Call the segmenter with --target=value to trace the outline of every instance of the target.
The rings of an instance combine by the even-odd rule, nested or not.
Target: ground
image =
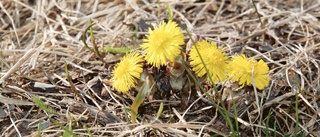
[[[242,136],[320,136],[320,108],[320,24],[320,2],[316,0],[261,1],[253,0],[203,0],[199,1],[191,0],[182,1],[174,0],[121,0],[117,1],[107,0],[90,1],[44,0],[2,0],[0,4],[1,14],[0,29],[1,44],[0,55],[0,130],[1,136],[69,136],[73,135],[84,136]],[[140,46],[148,33],[148,28],[156,25],[163,20],[168,21],[168,4],[173,12],[173,20],[177,22],[182,29],[186,44],[190,39],[188,32],[195,38],[200,38],[212,41],[225,50],[227,55],[232,56],[242,54],[257,60],[261,59],[265,61],[270,69],[270,82],[267,88],[258,90],[251,86],[242,87],[234,83],[215,83],[219,92],[214,92],[212,85],[199,79],[208,96],[201,92],[199,86],[195,85],[188,87],[186,91],[166,91],[161,88],[168,78],[166,74],[157,77],[160,84],[154,94],[146,98],[139,108],[137,123],[133,123],[130,116],[130,108],[137,93],[134,89],[125,94],[116,91],[111,85],[110,80],[113,75],[113,69],[124,54],[102,51],[106,47],[135,49]],[[96,41],[91,40],[85,30],[90,26],[90,20],[95,24],[91,27]],[[99,54],[90,51],[85,45],[84,40],[90,48],[95,47]],[[165,67],[157,72],[149,72],[156,74],[168,73]],[[162,113],[157,117],[158,111],[162,101],[164,105]],[[218,110],[224,106],[228,113],[221,114]],[[44,104],[35,103],[35,97],[41,100]],[[230,119],[231,124],[225,119],[226,114]],[[233,99],[228,98],[230,94],[234,94]]]

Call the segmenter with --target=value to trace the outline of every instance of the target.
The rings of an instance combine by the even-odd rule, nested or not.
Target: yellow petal
[[[132,54],[128,54],[122,58],[122,59],[115,67],[113,72],[114,74],[113,78],[111,79],[113,83],[112,82],[113,89],[114,87],[117,91],[125,93],[132,87],[134,87],[136,83],[136,79],[139,79],[142,72],[143,71],[141,62],[143,62],[142,56],[136,53],[130,53]]]
[[[144,50],[145,58],[148,64],[150,64],[156,67],[158,67],[167,63],[167,61],[174,61],[177,56],[180,55],[181,49],[181,45],[185,44],[184,43],[184,36],[177,23],[170,21],[167,23],[161,22],[157,28],[156,26],[154,30],[149,29],[149,34],[144,42],[140,47]]]
[[[211,77],[214,83],[215,82],[220,82],[226,79],[227,77],[227,68],[229,59],[221,49],[217,48],[216,44],[212,42],[211,43],[205,40],[203,40],[198,42],[197,41],[196,45],[191,48],[189,56],[190,65],[191,65],[193,71],[200,77],[201,77],[206,74]],[[205,65],[208,70],[208,75],[207,73],[205,67]],[[204,63],[204,65],[201,60],[201,59],[202,58]],[[210,79],[208,76],[208,80],[210,81]],[[199,51],[198,55],[197,48]],[[201,56],[201,58],[200,58],[199,53]]]

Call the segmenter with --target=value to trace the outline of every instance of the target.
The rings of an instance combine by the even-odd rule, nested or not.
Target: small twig
[[[22,137],[20,132],[16,125],[11,116],[11,113],[9,112],[5,112],[9,114],[10,121],[11,121],[13,126],[17,133],[18,133],[19,137]],[[8,105],[7,104],[7,106],[8,106]],[[9,108],[8,107],[8,109],[9,109]]]
[[[262,27],[264,30],[265,26],[265,25],[261,18],[261,15],[259,14],[257,6],[255,4],[254,0],[251,0],[254,6],[259,19]]]

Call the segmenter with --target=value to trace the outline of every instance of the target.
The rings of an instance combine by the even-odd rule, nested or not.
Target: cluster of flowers
[[[182,45],[184,45],[184,36],[180,28],[176,22],[170,21],[166,23],[162,22],[156,27],[153,30],[149,28],[149,34],[141,46],[143,50],[142,54],[136,53],[130,53],[124,56],[120,62],[114,67],[114,75],[112,79],[112,85],[117,91],[125,93],[135,86],[143,70],[142,66],[144,61],[153,66],[158,67],[164,65],[169,61],[174,62],[176,57],[180,55]],[[231,59],[227,56],[225,54],[223,50],[217,47],[215,43],[202,40],[197,42],[191,49],[189,55],[190,67],[191,65],[193,71],[200,77],[201,77],[207,74],[209,82],[210,78],[214,82],[222,82],[229,78],[233,81],[238,81],[240,85],[254,85],[261,90],[265,88],[269,83],[269,69],[266,63],[262,60],[257,61],[252,58],[248,60],[244,54],[236,56]],[[207,69],[206,72],[205,65]]]

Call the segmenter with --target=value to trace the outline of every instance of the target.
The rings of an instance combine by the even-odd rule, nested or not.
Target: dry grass
[[[0,112],[0,136],[37,136],[39,121],[41,128],[41,136],[61,136],[64,130],[49,119],[55,119],[63,126],[72,126],[74,133],[80,136],[90,135],[83,125],[95,136],[206,136],[218,134],[227,136],[230,130],[222,117],[210,103],[201,92],[187,100],[187,107],[181,107],[179,93],[164,101],[164,111],[159,119],[155,119],[158,108],[161,100],[146,100],[139,110],[139,114],[144,121],[137,124],[131,124],[128,109],[132,103],[133,92],[129,95],[123,95],[116,92],[107,84],[102,83],[102,79],[108,79],[112,76],[111,71],[114,65],[121,56],[108,53],[103,54],[105,63],[101,62],[97,56],[87,50],[81,40],[84,31],[89,25],[89,19],[96,23],[93,28],[98,47],[138,47],[147,31],[148,26],[167,18],[165,3],[145,0],[122,0],[118,1],[100,0],[92,1],[42,0],[38,1],[28,0],[1,0],[0,5],[1,13],[0,24],[1,49],[0,63],[1,67]],[[269,113],[271,114],[269,123],[270,135],[277,131],[277,136],[292,135],[295,131],[295,126],[298,122],[299,129],[307,136],[320,136],[320,67],[320,28],[319,24],[320,14],[320,1],[312,0],[262,1],[256,1],[254,6],[252,1],[222,0],[208,0],[201,2],[172,0],[170,4],[174,7],[174,20],[193,33],[216,42],[227,50],[229,55],[244,53],[251,57],[265,60],[270,68],[271,82],[268,88],[263,91],[254,92],[253,88],[247,87],[241,90],[236,97],[236,102],[239,118],[233,120],[239,122],[241,136],[266,136],[265,129]],[[55,110],[59,114],[49,114],[38,108],[32,101],[34,94]],[[67,80],[63,62],[67,62],[72,81],[72,84]],[[298,120],[296,123],[295,94],[298,92],[302,93],[298,97]],[[234,112],[231,101],[225,100],[225,104],[229,105],[232,118]],[[225,88],[224,92],[235,89],[234,85],[228,86],[224,85],[219,88]],[[136,31],[130,31],[136,27],[140,28]]]

